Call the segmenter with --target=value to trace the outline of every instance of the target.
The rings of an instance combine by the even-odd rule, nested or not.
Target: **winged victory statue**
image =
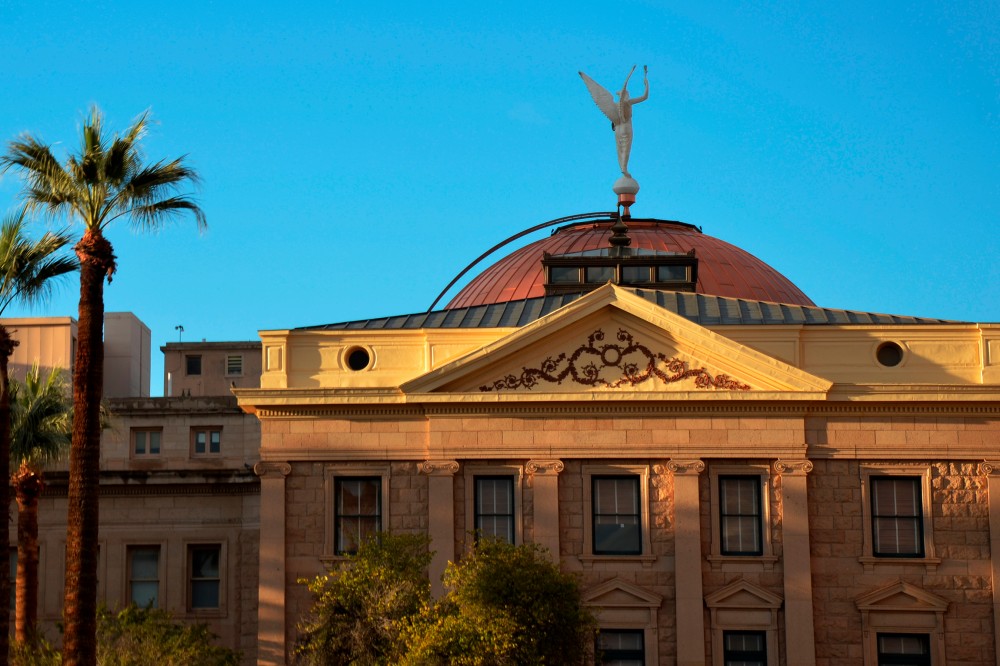
[[[619,99],[616,103],[612,94],[587,75],[581,71],[579,73],[597,106],[611,122],[616,138],[618,159],[621,172],[626,178],[631,178],[628,168],[628,163],[633,135],[632,126],[632,106],[646,100],[649,92],[648,75],[648,68],[644,66],[644,83],[645,89],[642,96],[635,98],[630,98],[627,88],[628,82],[635,69],[634,65],[626,79],[621,90],[618,94]]]

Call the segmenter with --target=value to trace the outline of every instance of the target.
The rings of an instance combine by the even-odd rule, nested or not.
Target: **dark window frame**
[[[201,376],[203,373],[202,355],[198,354],[185,354],[185,374],[188,376]]]
[[[873,556],[881,558],[924,558],[926,551],[923,508],[923,480],[920,476],[898,475],[877,476],[872,474],[869,478],[869,484]],[[915,512],[913,515],[902,514],[890,507],[880,507],[876,486],[883,483],[896,484],[906,482],[914,491],[915,499],[913,503]],[[884,544],[879,535],[886,530],[897,529],[904,523],[911,525],[915,534],[914,552],[894,551],[884,548]]]
[[[374,521],[374,528],[369,531],[360,530],[360,521],[355,543],[360,544],[368,535],[377,534],[383,531],[384,506],[382,497],[384,480],[382,476],[377,475],[367,476],[351,476],[338,476],[334,478],[333,517],[333,540],[334,552],[336,556],[343,556],[352,554],[356,552],[356,548],[349,548],[345,546],[343,522],[350,519]],[[346,513],[341,504],[343,483],[375,483],[376,499],[376,512],[371,514],[361,513]]]
[[[641,488],[641,476],[634,474],[595,474],[590,477],[591,489],[591,511],[592,551],[594,555],[630,556],[643,554],[643,513],[642,508],[643,494]],[[599,518],[608,518],[611,517],[633,517],[635,521],[637,549],[603,549],[599,547],[598,530]],[[600,513],[597,488],[599,481],[628,481],[634,491],[635,503],[635,513],[620,512],[610,513]]]
[[[888,633],[878,632],[876,636],[876,642],[877,662],[878,666],[894,666],[898,665],[915,666],[931,666],[931,648],[930,635],[926,633],[902,633],[896,632]],[[882,638],[920,638],[924,650],[923,654],[883,652]]]
[[[161,455],[163,444],[163,427],[134,427],[130,429],[130,448],[132,457],[144,458],[155,457]],[[158,434],[157,450],[153,451],[152,442],[151,433]],[[139,435],[143,434],[143,447],[142,451],[138,450]]]
[[[749,557],[760,556],[764,555],[764,515],[762,481],[759,474],[721,474],[718,476],[719,502],[719,521],[720,554],[726,556],[744,556]],[[752,482],[755,495],[756,513],[745,513],[739,512],[727,513],[725,500],[726,486],[726,481],[743,482]],[[727,541],[727,525],[730,519],[735,520],[740,520],[752,517],[756,530],[756,537],[757,547],[752,550],[729,548]]]
[[[161,588],[160,584],[162,576],[161,570],[162,552],[161,546],[156,544],[131,544],[126,547],[127,583],[126,602],[137,605],[133,585],[137,583],[145,583],[156,582],[155,603],[150,606],[159,609],[161,601]],[[134,569],[133,556],[140,551],[156,552],[156,578],[137,578]]]
[[[190,612],[216,612],[222,610],[224,602],[222,581],[223,583],[224,558],[222,544],[218,543],[196,543],[187,545],[187,607]],[[216,576],[195,576],[194,558],[196,551],[215,551],[217,559]],[[195,605],[195,585],[201,583],[210,583],[215,582],[215,592],[217,599],[216,605]]]
[[[646,664],[645,655],[645,637],[643,629],[600,629],[596,641],[596,652],[599,656],[601,664],[609,664],[619,661],[627,660],[632,662],[637,661],[642,665]],[[602,637],[611,635],[624,635],[637,636],[639,640],[639,649],[632,649],[606,648],[602,646]]]
[[[192,426],[190,431],[191,447],[191,452],[193,456],[215,456],[222,454],[221,448],[222,434],[223,430],[222,426]],[[198,436],[203,433],[205,437],[204,443],[202,444],[203,450],[199,450],[199,443]],[[218,434],[218,439],[217,446],[213,439],[212,434]]]
[[[516,537],[515,523],[516,519],[515,492],[515,484],[513,475],[491,474],[487,475],[474,475],[473,480],[473,524],[476,539],[483,538],[494,538],[514,544]],[[509,492],[509,503],[510,509],[509,513],[482,513],[480,509],[481,505],[480,500],[480,481],[504,481]],[[498,536],[494,532],[488,533],[482,529],[483,518],[495,518],[497,517],[505,517],[509,519],[509,528],[506,538]]]
[[[767,632],[763,630],[724,630],[722,639],[723,645],[723,666],[728,666],[733,663],[743,664],[756,662],[764,666],[768,663],[767,658]],[[743,650],[731,649],[729,645],[729,637],[754,636],[760,639],[761,650]]]

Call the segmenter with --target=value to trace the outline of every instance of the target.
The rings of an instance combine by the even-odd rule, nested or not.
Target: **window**
[[[878,557],[920,557],[924,555],[922,527],[922,512],[921,485],[919,477],[874,477],[870,477],[871,502],[871,518],[873,554]]]
[[[861,495],[864,526],[863,533],[863,554],[859,559],[867,573],[878,567],[923,566],[928,573],[934,573],[942,560],[936,556],[933,535],[931,478],[932,471],[929,466],[918,464],[884,465],[872,463],[861,466]]]
[[[549,281],[553,284],[571,284],[580,282],[580,268],[573,266],[549,266]]]
[[[493,538],[514,544],[515,533],[514,478],[510,476],[475,476],[474,503],[475,510],[474,527],[478,537]]]
[[[621,280],[622,284],[626,284],[645,283],[650,282],[651,266],[621,266]]]
[[[186,371],[186,375],[202,375],[202,359],[201,355],[185,355]]]
[[[220,574],[221,552],[221,546],[217,544],[189,545],[189,609],[194,610],[216,609],[220,608],[221,594],[221,578]]]
[[[128,579],[128,602],[142,608],[157,608],[159,604],[159,568],[160,546],[134,546],[127,549]]]
[[[238,354],[234,355],[226,355],[226,376],[242,376],[243,372],[243,356]]]
[[[603,284],[614,280],[615,274],[615,266],[590,266],[585,268],[585,282],[593,284]]]
[[[642,539],[639,483],[638,476],[628,476],[595,476],[591,478],[592,484],[593,554],[598,555],[606,554],[627,555],[642,554]]]
[[[334,547],[336,556],[355,553],[364,539],[382,530],[382,477],[337,477],[334,486]]]
[[[754,556],[763,554],[762,537],[762,520],[761,483],[759,476],[720,476],[718,480],[720,520],[720,551],[722,555]]]
[[[771,571],[778,558],[773,552],[770,523],[770,466],[766,464],[724,465],[712,464],[709,469],[709,475],[712,506],[711,510],[712,534],[711,551],[707,558],[714,569],[725,571]]]
[[[723,658],[725,666],[767,666],[766,635],[764,631],[723,631],[723,643],[724,651]]]
[[[688,280],[688,267],[683,265],[662,265],[656,267],[657,282],[683,282]]]
[[[191,434],[192,442],[192,450],[195,455],[202,455],[219,454],[221,451],[221,428],[215,427],[200,427],[198,428],[192,428]]]
[[[137,457],[155,455],[159,455],[161,450],[161,444],[162,428],[133,428],[131,432],[132,436],[132,449],[133,455]]]
[[[601,630],[598,635],[597,642],[597,649],[601,664],[617,666],[645,666],[645,654],[642,630]]]
[[[878,666],[900,665],[913,666],[931,666],[929,636],[925,634],[884,634],[880,633],[877,638],[878,656]]]

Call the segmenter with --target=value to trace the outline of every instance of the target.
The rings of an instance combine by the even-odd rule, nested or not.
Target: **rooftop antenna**
[[[178,331],[179,338],[178,343],[182,342],[182,338],[184,330],[185,330],[183,325],[178,325],[174,327],[176,328],[174,329]]]

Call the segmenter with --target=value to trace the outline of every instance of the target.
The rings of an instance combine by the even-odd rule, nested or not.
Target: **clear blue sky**
[[[145,144],[150,159],[186,154],[204,179],[198,195],[211,227],[201,236],[189,220],[152,235],[133,235],[125,226],[109,233],[119,255],[119,271],[106,293],[107,311],[133,311],[153,329],[153,394],[161,391],[159,345],[177,339],[176,324],[185,326],[184,340],[256,340],[256,331],[423,311],[452,277],[486,248],[523,228],[563,215],[613,209],[617,169],[612,133],[576,73],[582,69],[610,89],[618,87],[632,64],[650,66],[651,98],[636,109],[631,171],[642,186],[634,215],[684,220],[749,251],[779,269],[821,306],[981,321],[1000,321],[1000,5],[996,1],[888,3],[518,2],[467,3],[225,2],[0,2],[4,38],[0,135],[6,141],[27,130],[48,142],[75,147],[81,117],[96,102],[116,128],[150,107],[158,124]],[[50,304],[29,314],[76,316],[78,281],[69,279]],[[13,210],[21,184],[11,173],[0,180],[0,210]]]

